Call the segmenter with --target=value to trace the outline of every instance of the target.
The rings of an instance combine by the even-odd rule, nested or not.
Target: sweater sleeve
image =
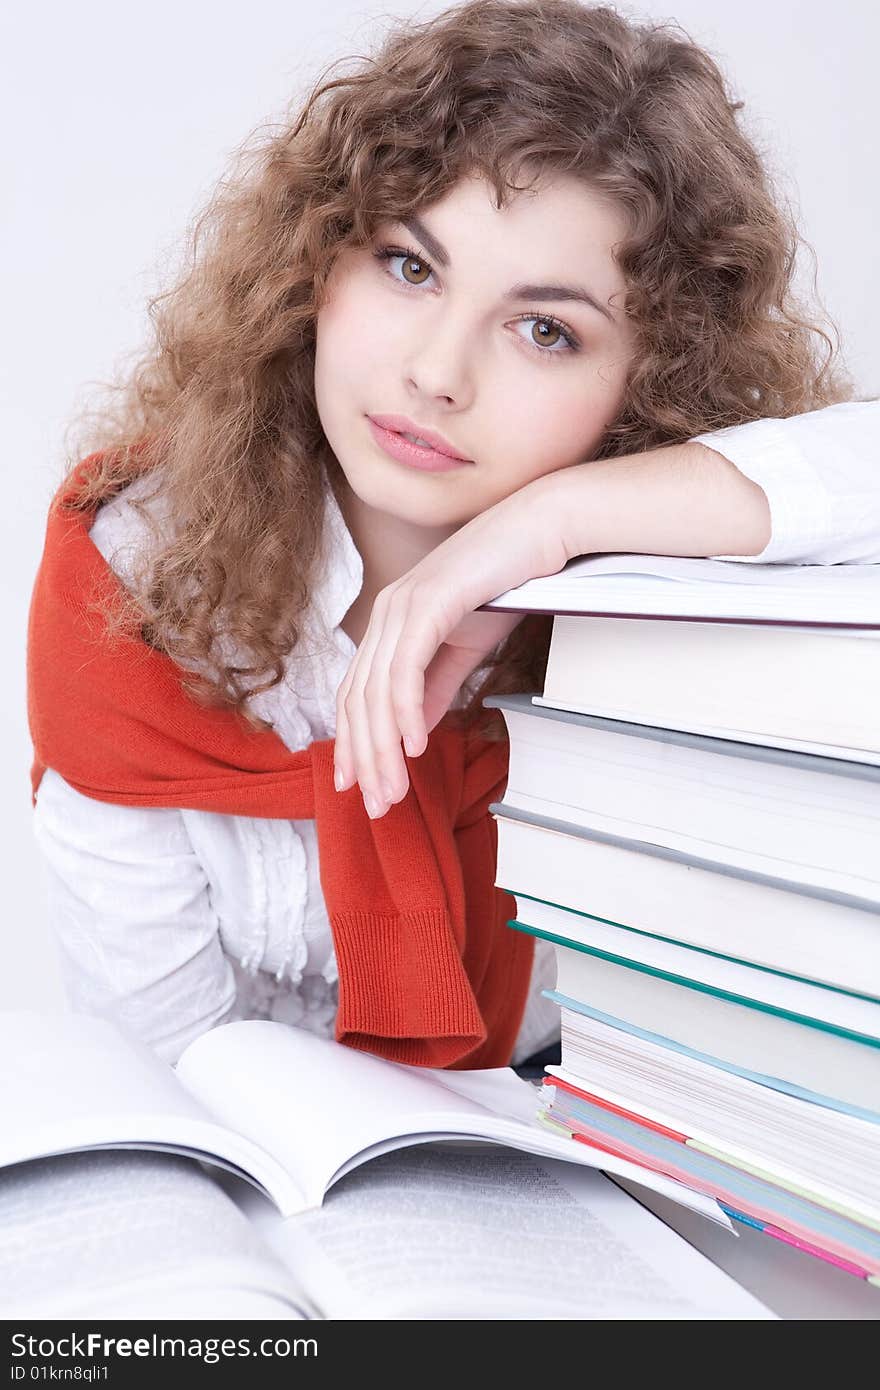
[[[51,934],[57,948],[62,981],[73,1010],[108,1017],[130,1031],[172,1065],[189,1042],[224,1019],[236,999],[232,968],[222,951],[216,916],[211,906],[205,874],[192,849],[179,810],[108,805],[80,794],[51,768],[43,773],[34,810],[34,833],[42,854]]]
[[[844,403],[783,419],[763,419],[698,436],[694,439],[721,454],[764,490],[771,514],[771,538],[761,554],[740,556],[726,555],[712,558],[758,563],[836,564],[880,562],[880,400]]]

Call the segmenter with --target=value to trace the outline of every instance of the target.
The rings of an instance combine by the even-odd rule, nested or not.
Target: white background
[[[330,0],[319,7],[275,0],[155,2],[139,9],[93,0],[76,4],[19,6],[5,22],[0,96],[4,151],[2,244],[4,344],[0,381],[3,427],[0,597],[6,618],[7,679],[0,690],[5,759],[0,798],[5,940],[0,1007],[55,1006],[62,998],[43,909],[40,867],[32,838],[24,664],[27,607],[42,543],[46,507],[64,469],[68,424],[146,338],[146,298],[167,282],[188,223],[202,206],[233,152],[258,125],[276,118],[332,58],[370,51],[387,15],[436,12],[442,5],[362,5]],[[625,12],[677,21],[716,56],[745,104],[746,127],[769,160],[778,188],[794,203],[802,233],[816,253],[818,293],[841,332],[847,361],[861,397],[880,393],[877,228],[880,210],[876,165],[878,20],[867,0],[840,0],[832,9],[817,0],[679,0],[672,8],[648,1]],[[814,268],[807,257],[801,271],[811,280]]]

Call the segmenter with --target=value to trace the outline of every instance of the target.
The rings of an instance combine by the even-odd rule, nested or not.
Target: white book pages
[[[0,1012],[0,1051],[17,1062],[0,1071],[0,1113],[15,1116],[15,1123],[0,1128],[0,1167],[33,1158],[102,1147],[166,1150],[206,1157],[244,1173],[291,1208],[302,1205],[303,1197],[277,1159],[232,1127],[219,1123],[177,1079],[174,1072],[128,1029],[106,1019],[75,1013],[53,1014],[26,1010]]]
[[[282,1222],[258,1194],[241,1189],[239,1200],[256,1227],[329,1318],[402,1319],[688,1319],[768,1318],[770,1312],[597,1172],[508,1150],[444,1145],[410,1149],[385,1156],[347,1176],[329,1196],[321,1210]]]
[[[833,1201],[861,1214],[856,1218],[880,1228],[880,1117],[876,1123],[817,1105],[704,1063],[567,1009],[562,1009],[564,1067],[548,1066],[548,1073],[652,1121],[716,1149],[721,1149],[747,1164],[784,1173],[790,1181],[814,1188]]]
[[[538,1123],[532,1088],[508,1068],[460,1073],[400,1066],[277,1022],[250,1020],[217,1026],[192,1041],[172,1070],[129,1033],[106,1020],[71,1014],[52,1016],[22,1011],[0,1014],[0,1047],[22,1061],[0,1073],[0,1111],[18,1117],[0,1136],[0,1167],[51,1154],[100,1147],[154,1149],[191,1155],[224,1166],[259,1185],[286,1216],[320,1204],[328,1188],[348,1170],[387,1150],[453,1136],[497,1143],[639,1178],[637,1166],[585,1146],[574,1146]],[[730,1223],[715,1201],[659,1175],[657,1188],[725,1225]]]
[[[233,1126],[278,1160],[304,1195],[304,1201],[289,1209],[277,1203],[283,1216],[318,1205],[335,1182],[365,1161],[396,1149],[440,1139],[491,1141],[507,1147],[616,1172],[645,1181],[638,1166],[543,1130],[537,1121],[534,1088],[508,1068],[467,1071],[406,1067],[270,1021],[243,1021],[209,1031],[190,1044],[176,1068],[184,1084],[223,1125]],[[730,1225],[717,1203],[657,1173],[647,1180],[712,1219]]]
[[[98,1153],[67,1155],[9,1168],[0,1174],[0,1313],[5,1319],[294,1320],[330,1318],[546,1317],[757,1318],[772,1316],[762,1305],[597,1172],[511,1152],[467,1147],[465,1151],[425,1148],[388,1155],[345,1179],[322,1210],[284,1219],[256,1190],[225,1174],[215,1180],[191,1161],[167,1155]]]
[[[811,624],[862,624],[875,629],[880,628],[880,565],[744,565],[731,561],[630,554],[576,557],[555,575],[534,578],[494,598],[483,607],[507,610],[707,618]]]
[[[309,1302],[296,1288],[291,1275],[221,1188],[195,1162],[170,1154],[88,1152],[18,1164],[0,1171],[0,1316],[5,1319],[152,1318],[302,1318]]]

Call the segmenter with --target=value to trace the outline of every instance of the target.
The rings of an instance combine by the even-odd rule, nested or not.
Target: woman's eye
[[[569,352],[578,350],[579,345],[571,330],[560,321],[552,317],[533,314],[520,315],[518,321],[532,325],[527,342],[549,355],[565,355]]]
[[[390,268],[390,262],[399,261],[403,263],[401,267],[402,278],[388,269],[388,273],[396,280],[403,278],[401,282],[417,287],[426,283],[426,279],[432,272],[430,265],[422,256],[411,248],[405,249],[390,247],[385,247],[374,253],[379,260],[386,263]]]

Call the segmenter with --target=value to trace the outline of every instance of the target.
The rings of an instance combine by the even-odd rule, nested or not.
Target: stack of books
[[[647,556],[604,556],[574,561],[557,575],[530,581],[484,607],[555,615],[543,692],[485,699],[504,715],[510,739],[510,770],[504,799],[491,807],[498,827],[497,883],[517,898],[515,928],[554,943],[562,1034],[561,1065],[546,1068],[541,1112],[546,1125],[715,1197],[729,1215],[880,1284],[880,566],[768,566]]]

